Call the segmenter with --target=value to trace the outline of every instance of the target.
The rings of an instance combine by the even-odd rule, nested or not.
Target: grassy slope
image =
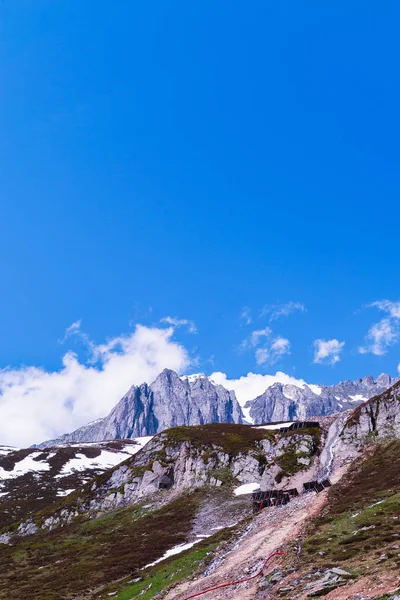
[[[157,510],[148,504],[131,506],[97,518],[85,521],[79,520],[70,526],[20,539],[14,545],[0,547],[0,599],[9,600],[69,600],[73,598],[84,600],[95,598],[108,599],[109,593],[118,592],[114,597],[120,600],[135,598],[146,589],[139,597],[143,600],[149,600],[159,591],[195,574],[222,541],[234,535],[236,529],[229,527],[202,541],[186,552],[171,558],[159,565],[143,570],[145,566],[161,557],[168,549],[188,541],[194,519],[202,510],[208,512],[215,505],[224,507],[224,513],[239,519],[249,514],[251,509],[250,502],[233,496],[230,488],[223,485],[221,489],[210,488],[188,493]],[[205,523],[210,524],[202,512]],[[132,583],[139,576],[141,581]]]
[[[109,450],[117,452],[132,442],[128,440],[113,440],[96,447],[82,446],[51,448],[40,451],[30,448],[11,452],[5,456],[0,456],[0,466],[8,472],[18,467],[18,462],[30,454],[34,461],[44,461],[50,466],[48,471],[28,472],[18,477],[2,480],[1,491],[8,493],[0,498],[0,530],[42,510],[51,513],[55,504],[60,502],[59,491],[83,488],[85,482],[103,473],[105,469],[101,467],[97,469],[93,467],[79,471],[72,472],[68,475],[61,477],[57,477],[61,472],[63,467],[78,454],[93,459],[101,455],[101,450]],[[130,458],[126,454],[126,459]]]
[[[377,566],[394,572],[400,565],[400,550],[392,547],[400,544],[400,441],[396,440],[386,444],[379,444],[363,462],[356,462],[347,476],[330,489],[327,506],[318,518],[313,521],[309,529],[309,536],[304,540],[301,564],[306,567],[324,567],[339,566],[348,567],[358,574],[366,573]],[[387,556],[386,560],[379,562],[379,558],[383,554]]]
[[[148,515],[143,507],[135,506],[89,521],[79,523],[44,534],[38,534],[21,539],[14,546],[2,546],[0,554],[0,597],[9,600],[20,600],[25,597],[34,600],[58,600],[93,591],[97,588],[121,577],[134,576],[147,564],[157,559],[169,548],[186,541],[202,495],[195,493],[183,497]]]
[[[109,586],[93,597],[99,600],[105,600],[109,598],[109,594],[117,593],[112,596],[115,600],[131,600],[138,597],[142,600],[150,600],[160,592],[165,591],[175,584],[184,580],[196,578],[201,570],[206,566],[215,551],[225,541],[236,534],[236,528],[228,528],[197,544],[191,549],[177,556],[172,557],[160,564],[146,570],[141,573],[140,581],[132,582],[132,578],[128,581],[123,581]]]
[[[88,521],[79,517],[73,524],[45,533],[40,533],[18,540],[13,546],[2,546],[0,553],[0,599],[15,600],[26,598],[33,600],[59,600],[92,597],[95,592],[114,581],[135,578],[143,566],[157,559],[168,549],[186,541],[193,520],[204,497],[205,491],[199,491],[185,495],[148,515],[141,506],[137,505]],[[175,428],[165,432],[169,445],[189,440],[198,448],[206,462],[208,454],[219,448],[230,454],[233,460],[240,453],[250,453],[265,462],[259,443],[264,439],[277,440],[276,432],[238,425],[217,424],[204,426]],[[171,560],[171,564],[179,561],[173,576],[167,572],[162,576],[164,567],[157,567],[152,575],[152,586],[143,598],[152,597],[153,590],[171,583],[173,578],[183,579],[188,575],[183,556]],[[82,493],[77,492],[36,514],[36,519],[41,520],[63,506],[72,508],[82,495],[90,497],[92,485],[88,484]],[[198,565],[212,548],[214,537],[198,545],[187,554],[194,565]],[[295,436],[311,433],[316,447],[319,441],[320,432],[317,427],[310,430],[302,430],[279,435],[295,440]],[[98,485],[110,475],[106,473],[96,478]],[[139,581],[133,593],[144,591]],[[134,466],[135,457],[128,462]],[[294,460],[291,448],[290,463]]]

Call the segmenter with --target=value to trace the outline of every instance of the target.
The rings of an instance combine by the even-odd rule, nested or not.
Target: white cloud
[[[270,344],[256,350],[256,360],[257,364],[261,365],[266,363],[273,364],[276,362],[286,354],[290,354],[290,343],[288,339],[281,337],[275,337]]]
[[[394,302],[387,300],[382,300],[371,303],[368,307],[375,307],[388,315],[371,326],[365,338],[365,344],[359,347],[359,352],[363,354],[370,353],[377,355],[383,355],[387,353],[389,347],[397,343],[400,338],[400,302]]]
[[[3,444],[25,446],[51,438],[74,429],[106,414],[128,390],[134,384],[153,381],[163,368],[170,368],[180,373],[184,372],[192,363],[187,350],[173,339],[174,327],[159,328],[137,325],[133,333],[116,337],[104,344],[96,345],[89,341],[89,346],[92,356],[91,362],[82,363],[72,351],[64,355],[61,368],[56,371],[48,371],[42,368],[25,366],[16,369],[8,368],[0,370],[0,439]],[[78,321],[68,328],[67,333],[80,334],[85,338]]]
[[[380,310],[388,313],[392,318],[396,319],[400,319],[400,302],[394,302],[387,300],[378,301],[374,302],[369,305],[371,307],[376,307]]]
[[[78,332],[81,332],[81,320],[78,320],[74,322],[65,330],[65,334],[63,340],[64,342],[69,336],[73,335]]]
[[[225,373],[219,372],[215,372],[209,377],[216,383],[222,385],[229,390],[235,391],[238,401],[243,406],[247,400],[251,400],[262,394],[266,389],[275,383],[290,384],[302,387],[308,384],[302,379],[297,379],[282,372],[276,372],[275,375],[250,373],[237,379],[229,379]]]
[[[359,352],[363,354],[370,353],[377,355],[383,355],[388,351],[388,347],[396,343],[399,338],[399,329],[398,324],[389,318],[385,318],[372,326],[369,330],[365,339],[367,345],[359,347]]]
[[[249,342],[252,347],[255,347],[260,344],[260,341],[264,338],[269,338],[272,334],[272,330],[268,327],[263,328],[265,329],[260,330],[256,330],[252,332],[250,337]]]
[[[273,337],[273,332],[268,326],[263,329],[253,331],[247,339],[243,340],[242,345],[242,349],[255,349],[255,358],[258,365],[269,364],[273,364],[286,354],[290,354],[290,341],[280,336]]]
[[[340,354],[344,348],[345,342],[341,342],[336,339],[326,340],[320,339],[316,339],[313,343],[315,351],[314,352],[314,358],[313,362],[320,364],[328,364],[333,365],[340,361]]]
[[[305,312],[306,310],[304,304],[297,302],[290,301],[284,304],[278,304],[267,306],[265,306],[260,313],[264,316],[270,314],[269,321],[271,322],[283,316],[285,317],[296,311]]]
[[[248,325],[252,323],[252,312],[250,308],[248,307],[244,307],[242,311],[241,318],[244,322],[245,325]]]
[[[187,326],[189,333],[197,333],[197,329],[195,323],[192,321],[185,319],[179,319],[168,316],[163,318],[159,322],[164,323],[171,325],[175,327]]]

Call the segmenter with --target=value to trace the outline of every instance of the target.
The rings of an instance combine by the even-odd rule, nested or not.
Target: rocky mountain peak
[[[379,375],[376,380],[376,384],[384,387],[388,387],[391,385],[392,381],[392,378],[387,374],[383,373]]]
[[[106,417],[59,438],[42,443],[38,447],[45,447],[61,443],[95,442],[108,439],[128,439],[155,434],[168,428],[184,425],[201,425],[209,423],[242,423],[242,413],[234,392],[230,392],[220,385],[214,383],[204,375],[181,377],[171,369],[164,369],[150,385],[145,383],[139,386],[133,386]]]
[[[316,416],[324,416],[354,408],[359,404],[383,392],[398,380],[383,373],[375,380],[371,375],[354,381],[347,380],[332,386],[298,385],[275,383],[262,394],[256,398],[245,403],[244,408],[247,420],[252,423],[297,419],[305,419]]]
[[[324,416],[353,408],[372,397],[383,392],[398,379],[393,379],[388,375],[383,373],[375,380],[371,375],[354,381],[347,380],[331,386],[283,384],[277,381],[256,398],[239,404],[233,391],[229,391],[202,373],[180,376],[171,369],[164,369],[150,385],[144,383],[139,386],[134,385],[107,416],[60,438],[41,444],[41,448],[58,443],[66,443],[95,442],[110,439],[132,438],[155,434],[168,428],[183,425],[200,425],[208,423],[242,423],[243,419],[249,423],[264,423],[307,419],[316,416]]]
[[[176,372],[171,369],[165,368],[157,377],[152,384],[153,385],[155,384],[166,383],[169,385],[173,385],[179,381],[180,381],[180,379]]]

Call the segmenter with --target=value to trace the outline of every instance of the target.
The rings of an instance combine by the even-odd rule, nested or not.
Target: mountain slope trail
[[[266,509],[257,516],[233,548],[225,556],[216,558],[208,569],[209,575],[195,582],[187,582],[180,585],[165,596],[165,600],[183,600],[186,596],[200,592],[210,587],[256,573],[267,556],[272,553],[283,548],[286,543],[296,538],[305,520],[319,513],[326,500],[326,491],[318,495],[310,493],[295,499],[284,507]],[[254,580],[236,586],[209,592],[201,596],[205,600],[222,600],[236,598],[243,600],[254,600],[257,596],[259,580]],[[279,562],[278,558],[266,567],[266,573],[270,572]]]

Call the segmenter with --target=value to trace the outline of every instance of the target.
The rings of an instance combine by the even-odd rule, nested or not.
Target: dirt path
[[[255,520],[233,549],[222,560],[210,575],[195,582],[184,583],[178,586],[166,596],[166,600],[182,600],[185,596],[196,593],[221,583],[246,577],[256,573],[267,556],[280,548],[284,544],[297,536],[300,528],[306,519],[319,512],[326,499],[326,491],[318,495],[311,493],[295,499],[282,508],[272,508],[264,510]],[[216,591],[210,592],[199,597],[202,600],[221,600],[225,599],[254,600],[259,583],[255,580],[246,583]],[[278,565],[279,558],[273,560],[273,565]]]

